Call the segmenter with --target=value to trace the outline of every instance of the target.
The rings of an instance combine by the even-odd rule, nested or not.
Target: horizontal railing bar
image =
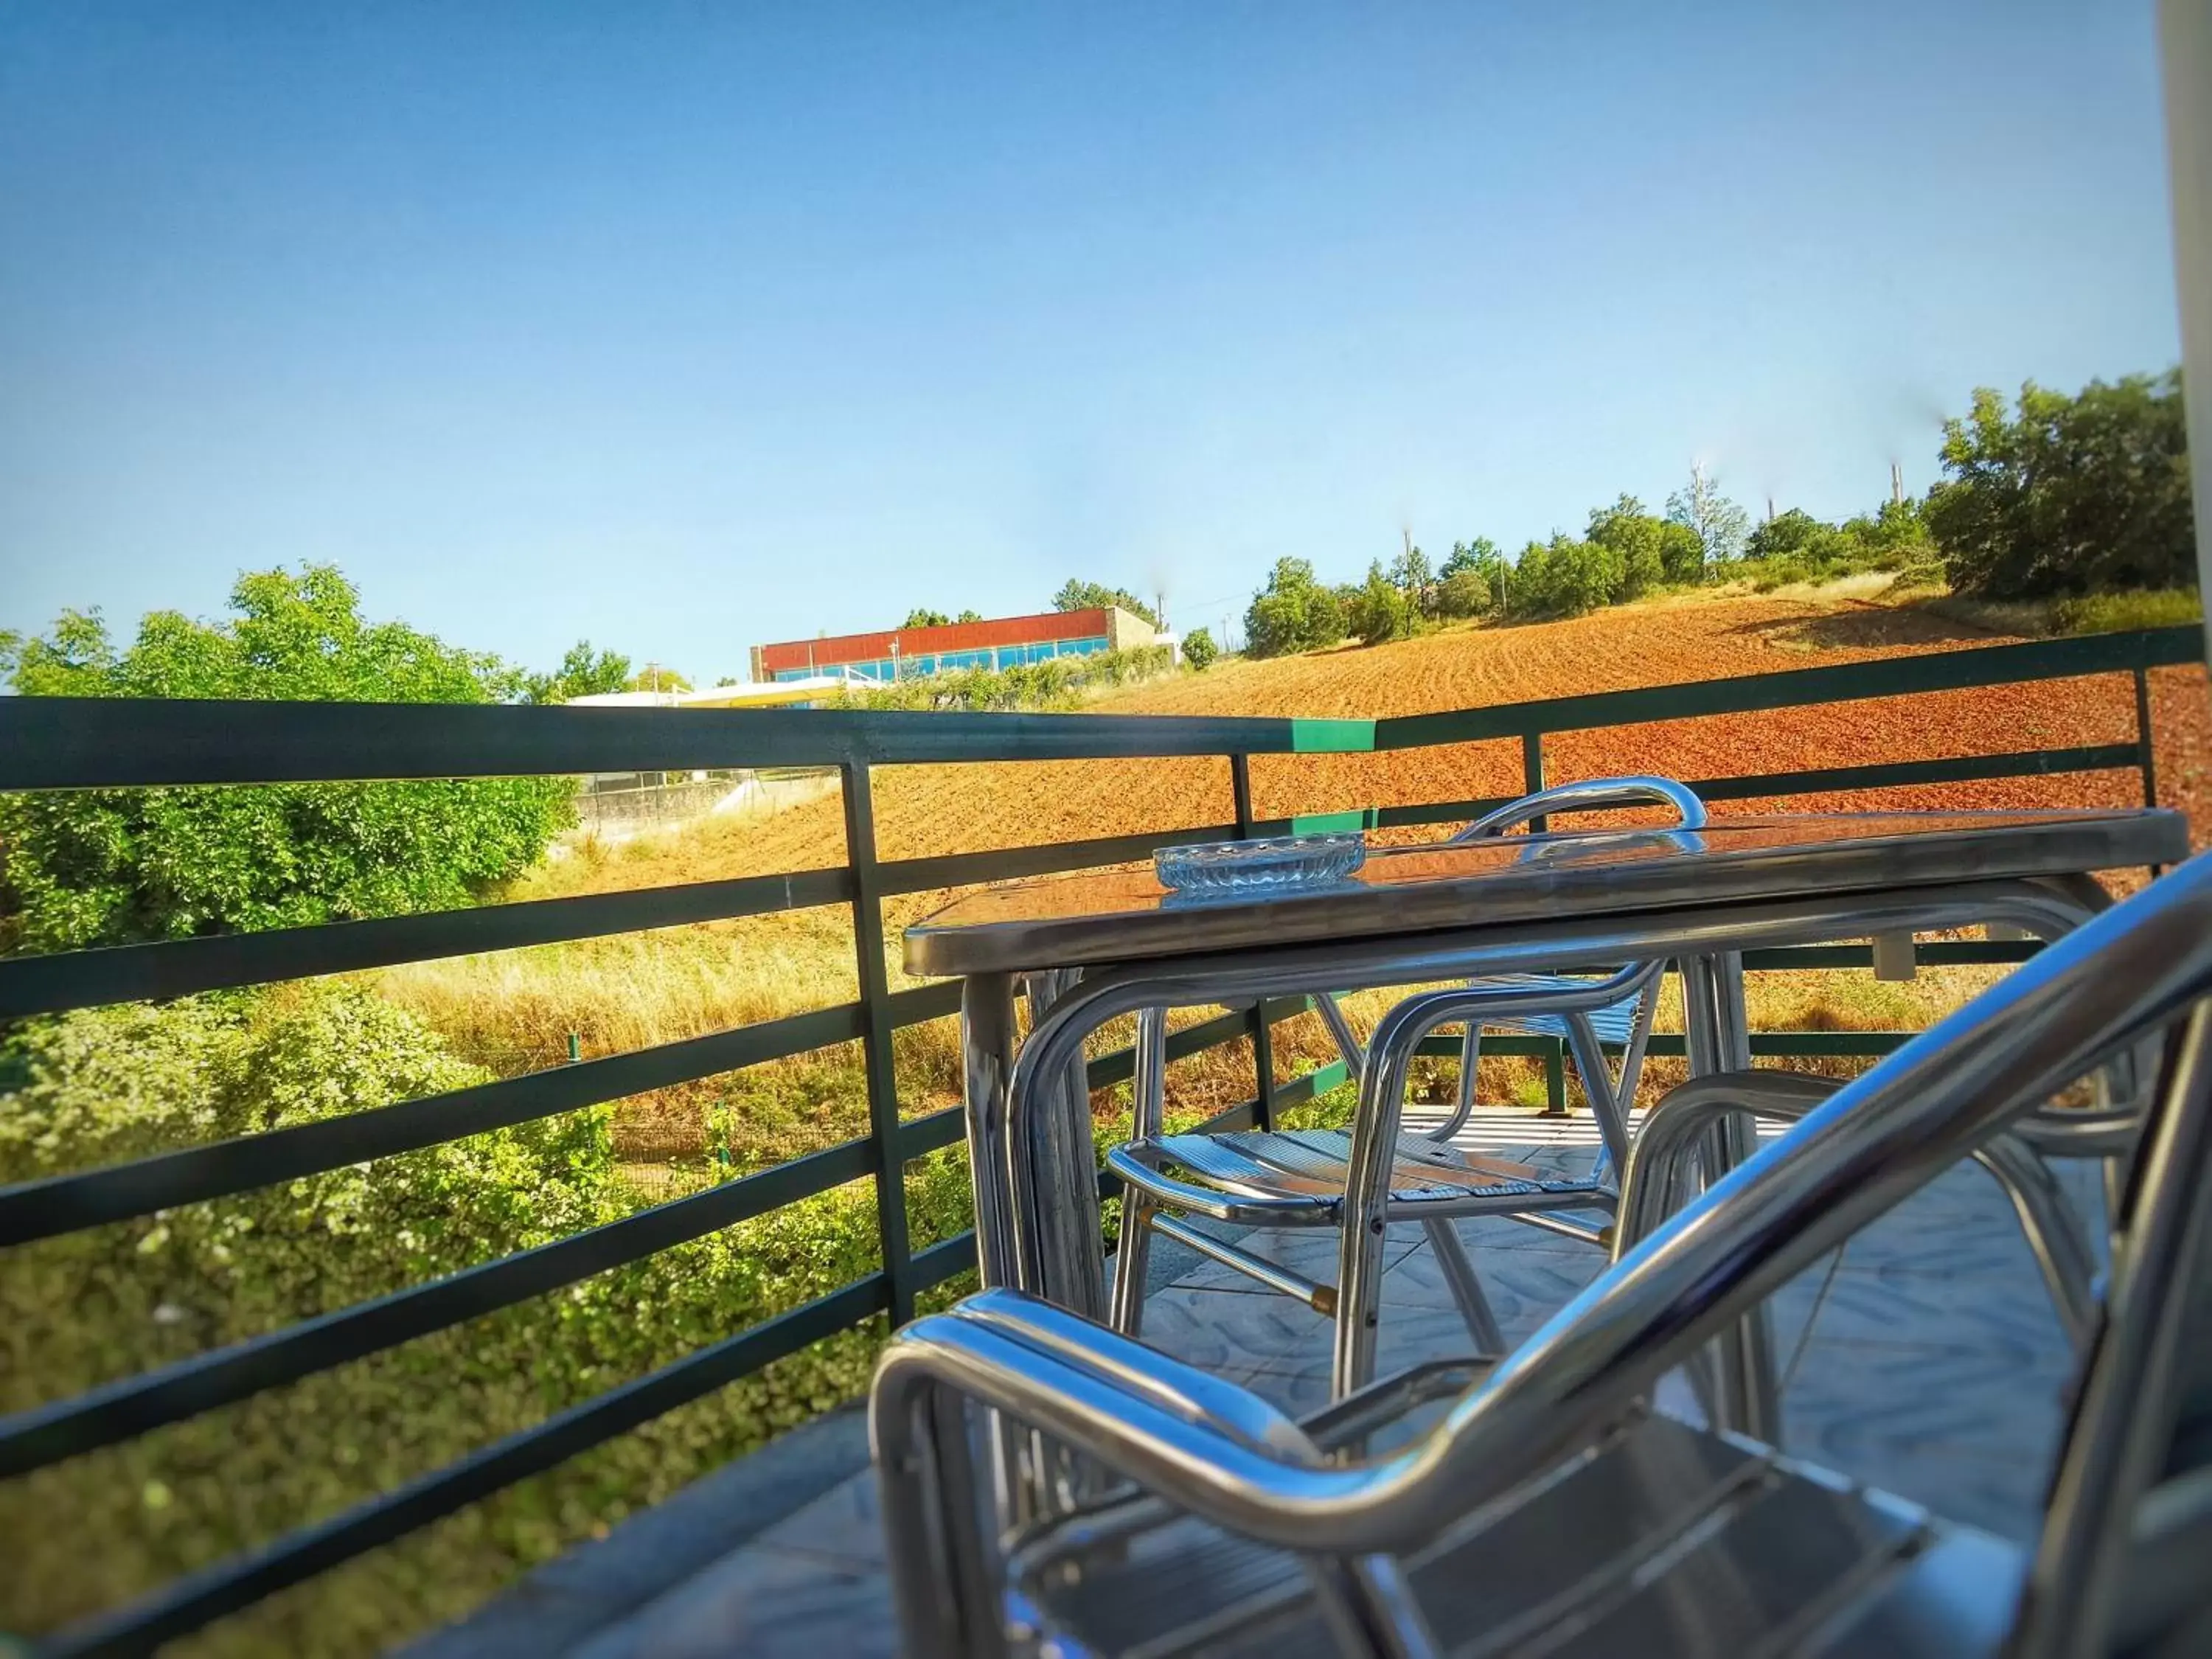
[[[860,1005],[849,1003],[645,1048],[301,1125],[179,1150],[98,1170],[46,1178],[0,1189],[0,1247],[149,1213],[173,1205],[204,1200],[425,1147],[854,1039],[860,1035]]]
[[[1875,661],[1697,681],[1676,685],[1586,694],[1465,710],[1386,718],[1376,721],[1375,747],[1382,750],[1633,725],[1820,703],[1832,703],[2198,663],[2205,657],[2203,628],[2187,626],[1923,653]]]
[[[1208,756],[1327,751],[1370,747],[1371,722],[1261,717],[935,713],[921,711],[678,709],[202,700],[12,697],[0,700],[0,790],[349,781],[583,774],[617,771]]]
[[[916,1251],[908,1263],[916,1291],[928,1288],[976,1267],[977,1256],[975,1235],[972,1229]]]
[[[889,1280],[879,1272],[605,1393],[334,1516],[173,1581],[131,1603],[70,1625],[45,1639],[40,1651],[53,1659],[149,1655],[166,1644],[542,1472],[887,1309]]]
[[[854,884],[848,870],[834,868],[299,927],[155,942],[0,960],[0,1018],[131,1000],[167,998],[219,989],[549,944],[849,902]]]
[[[902,894],[1140,861],[1164,846],[1235,838],[1237,826],[1233,823],[1157,831],[1076,842],[893,860],[879,865],[884,892]]]
[[[961,982],[956,979],[892,992],[888,999],[892,1025],[898,1029],[959,1013],[961,997]]]
[[[1708,801],[1740,799],[2135,769],[2141,759],[2136,745],[2118,744],[1899,763],[1686,781],[1686,786]],[[1467,822],[1509,801],[1512,797],[1492,797],[1477,800],[1417,804],[1376,809],[1379,828]]]
[[[858,1139],[578,1234],[88,1391],[84,1395],[0,1419],[0,1478],[11,1477],[98,1447],[109,1445],[488,1314],[867,1176],[874,1167],[868,1142]]]
[[[1708,801],[1761,799],[1784,795],[1914,787],[1977,781],[2136,769],[2141,758],[2136,744],[2108,744],[1816,769],[1772,775],[1751,775],[1697,781],[1688,786]]]
[[[966,1114],[963,1107],[952,1107],[901,1123],[900,1131],[900,1157],[902,1163],[964,1140],[966,1131]]]

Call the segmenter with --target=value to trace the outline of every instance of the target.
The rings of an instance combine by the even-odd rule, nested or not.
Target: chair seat
[[[1125,1178],[1144,1185],[1142,1172],[1180,1168],[1207,1186],[1248,1198],[1296,1200],[1310,1207],[1314,1200],[1339,1200],[1346,1188],[1351,1138],[1345,1130],[1318,1129],[1174,1135],[1127,1145],[1112,1162]],[[1486,1204],[1528,1209],[1530,1201],[1582,1199],[1611,1204],[1613,1189],[1596,1178],[1562,1179],[1528,1164],[1463,1152],[1446,1144],[1409,1135],[1400,1137],[1392,1178],[1391,1202],[1476,1213]]]
[[[1936,1656],[1962,1659],[1997,1651],[2010,1620],[2023,1565],[2014,1547],[1744,1443],[1656,1416],[1638,1419],[1559,1477],[1536,1483],[1401,1562],[1441,1652],[1473,1657],[1534,1651],[1565,1659],[1648,1659],[1728,1654]],[[1159,1656],[1194,1653],[1285,1659],[1339,1654],[1297,1558],[1182,1517],[1125,1532],[1097,1511],[1034,1539],[1011,1561],[1012,1589],[1038,1651]]]

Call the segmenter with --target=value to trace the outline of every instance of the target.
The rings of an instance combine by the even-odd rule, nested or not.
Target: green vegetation
[[[0,1490],[0,1547],[11,1561],[10,1621],[43,1629],[410,1478],[496,1437],[877,1269],[873,1199],[865,1182],[655,1255],[507,1310],[16,1481]],[[605,1106],[19,1249],[0,1282],[0,1410],[15,1411],[623,1217],[639,1206],[614,1170]],[[17,1086],[0,1097],[0,1182],[23,1181],[225,1136],[315,1121],[483,1081],[411,1014],[356,985],[325,985],[82,1012],[21,1027],[0,1053]],[[222,1652],[331,1653],[379,1648],[427,1620],[459,1610],[586,1531],[864,1389],[879,1323],[844,1334],[254,1614],[221,1632]],[[918,1244],[968,1225],[966,1172],[955,1153],[910,1165],[908,1202]]]
[[[1977,389],[1968,416],[1946,422],[1942,455],[1947,478],[1930,493],[1924,513],[1954,591],[1977,598],[2012,600],[2135,590],[2170,590],[2193,584],[2197,572],[2179,371],[2159,376],[2133,375],[2111,385],[2095,380],[2073,398],[2027,382],[2010,416],[1994,389]]]
[[[1662,591],[1723,580],[1745,582],[1759,592],[1875,572],[1941,581],[1967,599],[2007,603],[2100,595],[2106,603],[2077,606],[2053,623],[2060,632],[2157,624],[2119,617],[2193,618],[2194,543],[2179,370],[2093,384],[2072,398],[2027,384],[2011,415],[1995,391],[1977,390],[1968,417],[1946,422],[1941,459],[1946,475],[1923,502],[1898,499],[1836,524],[1792,507],[1757,526],[1701,465],[1656,517],[1628,494],[1590,513],[1584,534],[1529,542],[1510,563],[1487,538],[1457,544],[1433,578],[1419,550],[1410,546],[1388,568],[1376,560],[1361,584],[1331,588],[1318,581],[1308,560],[1281,558],[1245,616],[1249,653],[1259,658],[1335,647],[1348,635],[1370,646],[1415,634],[1434,619],[1516,622],[1566,618]]]
[[[572,781],[563,778],[191,789],[102,790],[0,797],[0,945],[39,951],[386,915],[458,906],[538,860],[555,831],[572,820]],[[234,620],[213,624],[162,611],[145,617],[134,645],[118,653],[97,613],[64,612],[49,637],[5,642],[15,690],[26,696],[231,698],[482,703],[513,698],[526,690],[520,675],[489,655],[463,651],[400,623],[364,622],[356,591],[333,567],[242,575],[230,597]]]
[[[1336,592],[1319,584],[1309,561],[1287,557],[1278,560],[1265,588],[1255,596],[1244,617],[1247,653],[1254,657],[1265,658],[1334,646],[1344,640],[1347,630],[1345,602]]]
[[[2200,592],[2193,588],[2088,595],[2060,600],[2052,607],[2053,631],[2070,635],[2136,630],[2196,623],[2203,618]]]
[[[530,675],[526,683],[525,700],[533,704],[558,704],[582,696],[610,694],[630,688],[631,667],[629,658],[607,649],[594,654],[589,640],[579,640],[552,673]]]
[[[1157,611],[1125,589],[1071,578],[1052,598],[1053,609],[1063,612],[1084,610],[1118,607],[1158,628],[1162,624]]]
[[[1218,656],[1218,648],[1208,629],[1201,627],[1192,630],[1182,638],[1182,646],[1184,659],[1194,671],[1204,672]]]
[[[998,670],[974,669],[917,676],[880,686],[843,688],[836,700],[839,706],[871,708],[943,711],[1044,711],[1077,708],[1088,692],[1133,684],[1173,671],[1172,647],[1158,645],[1060,658]]]

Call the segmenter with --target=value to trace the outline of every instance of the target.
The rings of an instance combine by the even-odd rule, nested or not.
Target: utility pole
[[[1901,465],[1893,461],[1891,465],[1892,502],[1901,506],[1905,500],[1905,494],[1901,474]]]

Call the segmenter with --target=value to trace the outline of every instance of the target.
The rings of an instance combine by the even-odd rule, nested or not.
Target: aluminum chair
[[[2062,941],[1849,1085],[1634,1247],[1502,1365],[1426,1367],[1384,1381],[1297,1424],[1240,1389],[1019,1291],[992,1291],[905,1328],[879,1361],[870,1414],[896,1601],[908,1654],[1107,1653],[1661,1656],[1714,1653],[2079,1656],[2207,1652],[2212,1626],[2212,857],[2197,859]],[[2029,1552],[1732,1436],[1705,1432],[1649,1410],[1656,1381],[1857,1231],[2146,1032],[2169,1036],[2119,1223],[2120,1247],[2037,1546]],[[1000,1537],[986,1523],[966,1404],[982,1405],[1130,1484]],[[1376,1425],[1441,1393],[1457,1396],[1443,1420],[1387,1455],[1357,1455]],[[1632,1167],[1622,1224],[1653,1213],[1649,1158]]]
[[[1501,1357],[1506,1346],[1479,1275],[1453,1224],[1465,1216],[1506,1215],[1609,1249],[1609,1229],[1571,1218],[1576,1211],[1610,1218],[1630,1147],[1625,1115],[1639,1079],[1663,963],[1632,965],[1605,979],[1543,975],[1498,975],[1471,981],[1455,1005],[1465,1024],[1456,1109],[1437,1127],[1399,1136],[1389,1201],[1389,1219],[1421,1222],[1477,1353]],[[1372,1322],[1371,1297],[1346,1304],[1340,1288],[1313,1280],[1188,1224],[1181,1215],[1266,1227],[1340,1226],[1352,1144],[1345,1130],[1266,1131],[1169,1136],[1164,1133],[1166,1022],[1161,1009],[1139,1014],[1132,1139],[1107,1158],[1127,1189],[1109,1314],[1114,1328],[1133,1337],[1140,1332],[1151,1235],[1158,1233],[1306,1304],[1324,1317]],[[1559,1036],[1569,1045],[1602,1137],[1606,1155],[1589,1176],[1563,1180],[1528,1164],[1466,1154],[1449,1144],[1472,1111],[1481,1030],[1486,1027]],[[1559,786],[1514,801],[1478,819],[1450,838],[1456,843],[1498,836],[1513,826],[1540,824],[1548,813],[1659,803],[1675,809],[1678,830],[1694,830],[1706,821],[1703,803],[1679,782],[1629,776]],[[1316,1000],[1355,1080],[1364,1076],[1368,1057],[1333,995]],[[1624,1051],[1617,1079],[1604,1058],[1607,1043]],[[1540,856],[1566,837],[1532,842],[1526,855]]]

